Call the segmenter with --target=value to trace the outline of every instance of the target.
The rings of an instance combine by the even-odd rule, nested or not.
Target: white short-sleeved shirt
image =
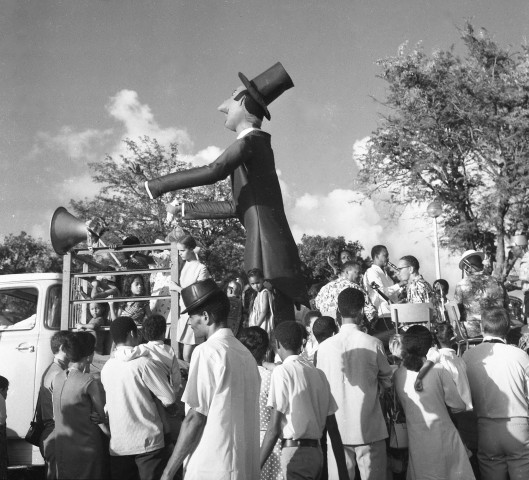
[[[283,364],[276,367],[272,373],[268,402],[268,406],[284,414],[284,418],[282,422],[282,439],[320,439],[328,416],[335,413],[338,407],[331,393],[329,384],[323,372],[297,355],[291,355],[284,360]]]
[[[187,385],[182,398],[186,405],[186,410],[192,408],[207,417],[205,428],[196,449],[189,455],[184,463],[184,476],[186,480],[243,480],[259,478],[259,406],[260,378],[256,362],[248,350],[235,338],[230,328],[223,328],[214,333],[206,342],[197,346],[192,355]]]
[[[467,412],[473,409],[471,394],[467,373],[466,365],[463,359],[457,356],[455,350],[448,348],[442,348],[438,349],[433,347],[429,349],[427,356],[427,360],[439,364],[449,371],[456,385],[458,392],[465,403]]]

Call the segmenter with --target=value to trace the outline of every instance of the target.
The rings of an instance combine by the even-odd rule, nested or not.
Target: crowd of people
[[[199,260],[196,241],[187,234],[174,239],[183,265],[178,284],[166,272],[124,275],[121,284],[113,274],[94,277],[81,297],[109,301],[90,304],[88,317],[76,325],[75,331],[58,331],[50,340],[54,359],[42,376],[38,412],[45,427],[40,442],[48,479],[284,479],[485,479],[529,479],[529,361],[523,329],[517,336],[504,283],[486,273],[482,253],[471,249],[461,257],[460,268],[466,273],[450,299],[448,282],[438,278],[432,287],[420,273],[419,259],[407,254],[391,265],[387,247],[378,244],[371,249],[372,264],[366,269],[347,251],[341,252],[332,281],[311,291],[310,309],[302,306],[289,321],[275,319],[274,290],[260,269],[230,275],[219,287]],[[180,348],[173,350],[165,337],[171,306],[167,299],[133,300],[149,292],[160,296],[171,290],[179,291],[181,312],[176,331]],[[395,329],[393,304],[428,304],[427,314],[403,322]],[[5,473],[5,402],[10,381],[0,376],[0,466]],[[101,372],[91,370],[94,353],[111,353]],[[168,251],[154,254],[157,266],[167,265]],[[135,256],[133,268],[144,269],[147,263]],[[131,296],[130,302],[112,302],[112,297]],[[449,304],[457,306],[458,315],[448,315]]]

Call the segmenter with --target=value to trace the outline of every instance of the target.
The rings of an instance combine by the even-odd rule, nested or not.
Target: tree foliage
[[[347,250],[351,252],[354,258],[358,261],[363,262],[360,252],[364,249],[358,241],[346,241],[343,236],[335,237],[328,236],[324,237],[319,235],[315,236],[303,235],[301,242],[298,246],[300,258],[305,267],[305,275],[309,283],[317,283],[329,281],[335,275],[328,262],[329,257],[336,264],[340,250]]]
[[[173,172],[188,169],[189,164],[178,159],[177,144],[171,144],[169,148],[165,148],[154,139],[143,137],[138,142],[128,139],[124,141],[129,152],[118,159],[108,155],[102,160],[89,164],[95,182],[102,187],[94,199],[72,200],[71,205],[78,217],[84,219],[102,217],[109,225],[109,230],[102,238],[111,243],[120,244],[123,238],[130,235],[135,235],[144,243],[153,243],[156,238],[164,239],[172,227],[166,220],[166,204],[177,199],[179,203],[188,202],[226,200],[231,198],[231,191],[228,180],[211,185],[182,190],[166,194],[154,200],[150,200],[143,186],[131,169],[132,165],[138,165],[150,179]],[[202,246],[201,258],[208,267],[212,275],[219,280],[230,270],[241,267],[243,261],[245,234],[243,228],[236,218],[226,220],[195,220],[191,221],[179,220],[180,226],[191,233]]]
[[[23,231],[17,235],[11,234],[7,235],[0,246],[0,274],[34,273],[39,272],[62,272],[62,265],[60,257],[54,253],[50,246],[41,239],[36,239]]]
[[[467,52],[463,59],[454,53],[454,49],[438,50],[428,56],[420,46],[410,51],[401,46],[397,56],[378,61],[382,73],[378,76],[387,82],[387,96],[383,103],[390,111],[370,138],[367,153],[359,159],[362,166],[360,176],[370,195],[382,190],[391,192],[393,202],[427,201],[437,198],[443,203],[442,223],[446,245],[453,249],[481,248],[492,238],[496,240],[499,269],[504,261],[504,236],[509,233],[517,221],[527,216],[529,205],[529,167],[528,162],[529,134],[529,50],[523,46],[520,51],[511,52],[501,47],[484,31],[477,33],[468,23],[461,35]]]

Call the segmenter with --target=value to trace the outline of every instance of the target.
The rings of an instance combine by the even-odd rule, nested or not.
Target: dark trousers
[[[149,453],[135,455],[121,456],[111,456],[111,476],[113,480],[158,480],[162,475],[167,459],[163,448]]]

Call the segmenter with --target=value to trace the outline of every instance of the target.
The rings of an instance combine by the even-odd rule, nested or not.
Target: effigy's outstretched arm
[[[244,149],[242,145],[236,142],[225,151],[213,162],[209,165],[176,172],[145,182],[147,191],[152,200],[168,192],[205,185],[210,185],[226,178],[238,167],[242,164],[245,158]]]
[[[184,203],[182,210],[182,218],[186,220],[209,219],[217,219],[236,218],[237,216],[235,205],[233,201],[220,201],[216,202],[212,201],[206,201],[204,202],[200,202]]]

